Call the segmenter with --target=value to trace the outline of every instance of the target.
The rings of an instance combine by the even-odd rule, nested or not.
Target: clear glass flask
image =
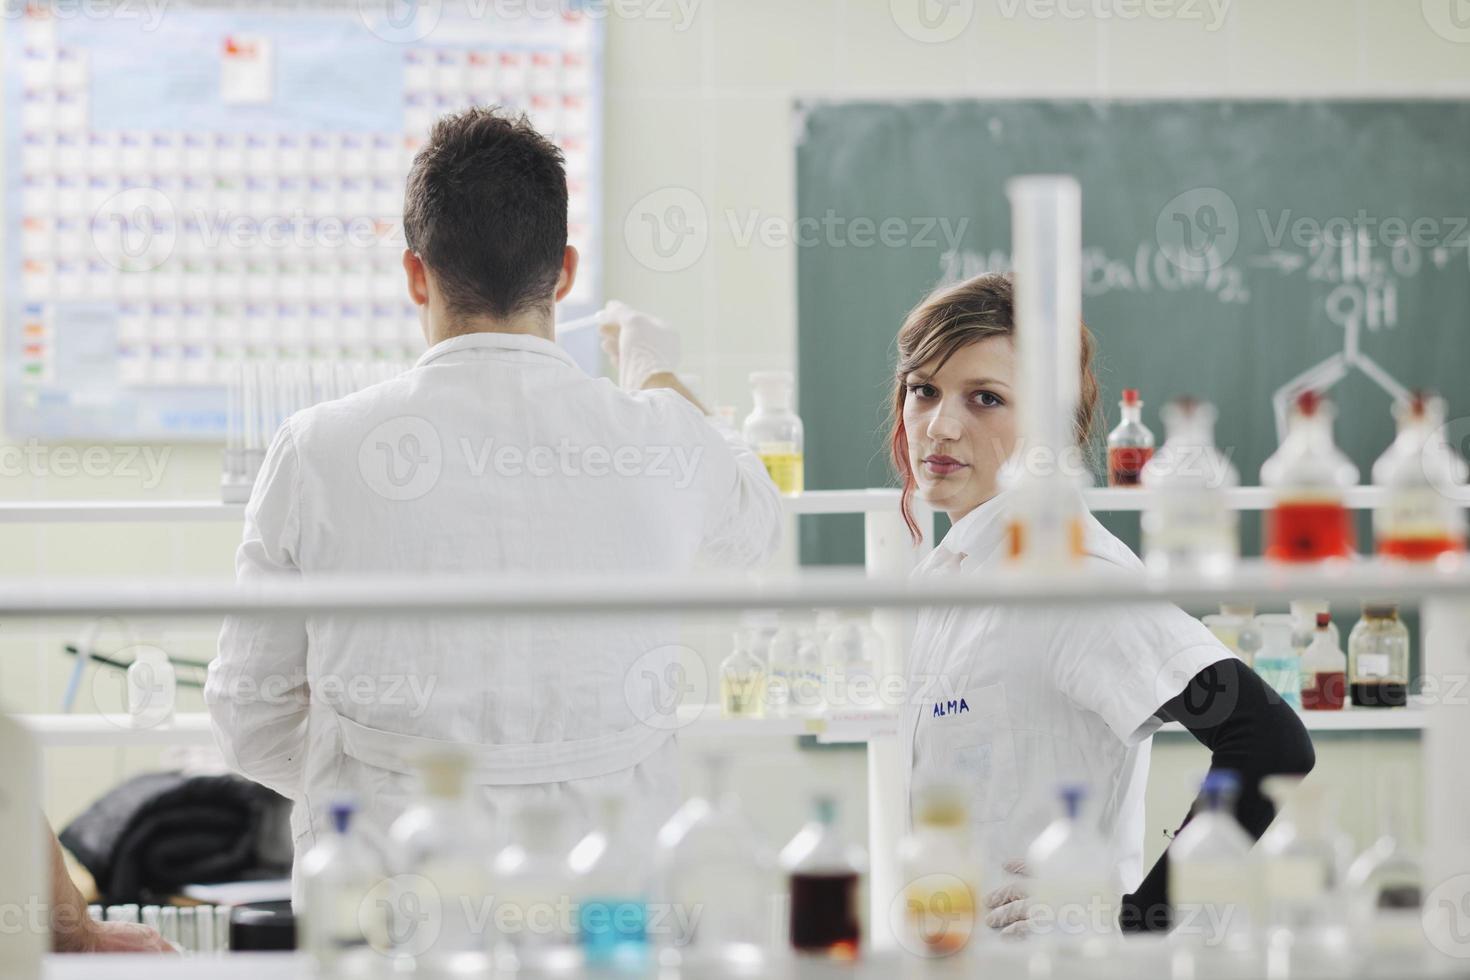
[[[484,815],[469,799],[468,761],[461,753],[437,750],[418,760],[420,796],[390,827],[389,838],[395,886],[389,913],[389,940],[401,966],[429,972],[476,976],[489,972],[490,963],[486,951],[486,927],[477,917],[489,893],[486,858],[491,846]]]
[[[869,623],[867,615],[849,615],[837,617],[825,635],[823,651],[827,681],[828,700],[825,706],[828,713],[861,713],[884,709],[879,692],[879,672],[883,657],[882,637]]]
[[[1409,845],[1404,801],[1408,798],[1402,779],[1392,778],[1382,784],[1379,799],[1379,837],[1349,867],[1346,886],[1349,897],[1351,922],[1355,933],[1366,946],[1369,953],[1400,953],[1423,950],[1425,936],[1423,916],[1424,872],[1419,856]]]
[[[752,651],[754,636],[747,629],[734,632],[732,653],[720,664],[720,696],[722,716],[726,718],[762,718],[765,712],[766,684],[766,664]]]
[[[774,917],[780,892],[773,854],[743,812],[727,783],[728,760],[721,755],[706,756],[707,795],[688,799],[658,832],[656,862],[660,902],[668,911],[663,928],[654,938],[663,949],[663,965],[700,965],[715,969],[758,969],[769,959]]]
[[[787,717],[800,714],[795,702],[795,689],[801,674],[798,653],[800,643],[796,628],[788,624],[779,627],[770,635],[766,647],[766,714],[773,717]]]
[[[822,714],[826,689],[826,665],[822,647],[811,627],[787,625],[780,628],[770,642],[768,681],[768,706],[774,716],[813,717]]]
[[[1400,621],[1397,602],[1364,602],[1362,617],[1350,632],[1348,648],[1348,688],[1352,706],[1369,708],[1402,707],[1407,704],[1410,643],[1407,627]]]
[[[648,907],[654,888],[652,835],[625,818],[626,806],[622,797],[608,797],[600,802],[598,824],[573,847],[566,860],[578,906],[578,938],[587,967],[594,969],[638,970],[649,960]]]
[[[749,375],[755,409],[744,421],[743,437],[760,457],[777,488],[784,494],[800,494],[804,487],[804,431],[802,423],[794,409],[794,375],[788,371],[758,371]]]
[[[1221,642],[1235,653],[1248,666],[1252,666],[1262,644],[1260,632],[1255,622],[1255,606],[1249,603],[1221,603],[1219,615],[1207,615],[1201,620]]]
[[[1252,913],[1256,892],[1248,858],[1253,841],[1236,820],[1232,811],[1239,792],[1239,778],[1233,771],[1215,770],[1206,775],[1202,788],[1205,808],[1180,830],[1170,848],[1169,891],[1173,913],[1173,937],[1186,945],[1236,949],[1250,941],[1253,928]]]
[[[802,827],[781,852],[780,863],[787,876],[790,899],[789,936],[792,946],[797,952],[850,962],[858,957],[861,945],[861,886],[865,859],[860,849],[845,840],[837,826],[835,798],[823,795],[814,799],[812,819]]]
[[[564,807],[552,802],[523,803],[513,818],[510,841],[489,863],[489,877],[493,887],[492,917],[487,952],[493,955],[497,972],[513,973],[519,970],[550,972],[577,970],[583,963],[578,942],[576,912],[571,906],[572,874],[567,864],[568,846],[567,812]]]
[[[1136,388],[1124,389],[1120,403],[1121,421],[1107,436],[1109,486],[1132,487],[1141,485],[1143,470],[1154,454],[1155,440],[1153,433],[1142,423],[1141,416],[1143,404]]]
[[[914,790],[913,830],[900,841],[898,853],[903,881],[902,912],[894,926],[900,944],[907,952],[928,959],[950,957],[966,949],[981,926],[983,862],[972,828],[968,799],[962,787],[952,783],[929,783]]]
[[[1266,557],[1281,562],[1307,562],[1351,556],[1355,541],[1351,516],[1344,505],[1344,489],[1358,483],[1358,468],[1336,447],[1332,432],[1333,410],[1331,404],[1311,389],[1299,395],[1289,417],[1287,434],[1277,451],[1261,466],[1261,484],[1273,490],[1273,505],[1266,517]]]
[[[1316,626],[1312,641],[1302,656],[1300,670],[1303,681],[1301,698],[1303,710],[1341,710],[1347,698],[1347,659],[1335,637],[1329,614],[1323,611],[1316,614]]]
[[[1112,883],[1116,873],[1110,848],[1085,810],[1087,788],[1080,784],[1065,784],[1059,789],[1060,813],[1031,844],[1025,861],[1032,878],[1029,888],[1031,932],[1057,947],[1063,947],[1078,953],[1099,953],[1118,936],[1116,927],[1120,890]]]
[[[329,804],[330,830],[301,860],[300,871],[302,894],[302,945],[319,971],[330,974],[337,970],[340,962],[350,957],[365,955],[369,951],[387,951],[387,922],[384,907],[371,896],[384,877],[380,858],[350,826],[356,808],[351,800],[337,799]]]
[[[1300,710],[1302,685],[1301,662],[1293,643],[1293,620],[1289,614],[1264,614],[1256,617],[1256,624],[1261,636],[1262,644],[1255,656],[1253,666],[1257,674],[1291,707]]]
[[[1408,403],[1396,403],[1393,410],[1399,427],[1396,438],[1372,468],[1373,483],[1387,492],[1386,502],[1373,513],[1376,551],[1384,557],[1410,561],[1431,561],[1444,554],[1464,551],[1466,534],[1464,496],[1467,468],[1465,460],[1446,443],[1443,437],[1445,403],[1440,397],[1416,392]]]
[[[1222,574],[1233,568],[1239,557],[1238,516],[1227,500],[1227,491],[1240,483],[1237,471],[1227,458],[1217,450],[1214,439],[1215,410],[1212,405],[1188,397],[1171,400],[1162,411],[1166,436],[1164,444],[1143,468],[1141,483],[1151,494],[1141,518],[1145,564],[1159,574],[1181,571],[1197,571],[1204,574]]]
[[[1340,892],[1344,884],[1349,845],[1333,824],[1323,783],[1298,777],[1274,776],[1263,780],[1263,789],[1277,807],[1277,816],[1252,852],[1253,867],[1262,887],[1262,926],[1276,940],[1299,941],[1346,924]]]

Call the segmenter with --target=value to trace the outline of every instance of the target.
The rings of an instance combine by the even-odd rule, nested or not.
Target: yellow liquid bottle
[[[802,422],[794,410],[794,376],[788,371],[761,371],[750,374],[755,410],[744,420],[743,437],[757,452],[778,490],[787,495],[800,494],[804,488],[804,432]]]

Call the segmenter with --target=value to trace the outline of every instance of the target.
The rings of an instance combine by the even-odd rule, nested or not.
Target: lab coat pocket
[[[937,765],[937,771],[971,789],[974,820],[981,823],[1003,821],[1009,817],[1019,798],[1019,779],[1015,742],[1006,702],[1004,685],[997,684],[978,689],[934,706],[924,724],[929,730],[930,751],[925,754]]]

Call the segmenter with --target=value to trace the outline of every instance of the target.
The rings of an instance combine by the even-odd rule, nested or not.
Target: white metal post
[[[900,740],[894,734],[871,738],[867,745],[869,886],[869,926],[873,950],[891,950],[896,943],[889,921],[889,907],[902,886],[896,846],[905,828],[907,801],[904,797],[904,769],[911,761],[901,757]],[[899,511],[866,512],[865,516],[865,563],[868,576],[906,576],[933,546],[933,513],[916,502],[915,513],[925,538],[917,548]],[[879,666],[879,678],[905,677],[909,646],[913,630],[913,613],[903,609],[874,610],[871,623],[883,639],[884,656]],[[893,690],[887,683],[880,683],[880,690]]]
[[[1440,952],[1461,961],[1470,956],[1470,777],[1465,761],[1466,748],[1470,746],[1470,704],[1465,704],[1470,683],[1470,594],[1462,598],[1430,598],[1422,604],[1423,669],[1426,721],[1423,737],[1424,831],[1424,918],[1427,937]]]

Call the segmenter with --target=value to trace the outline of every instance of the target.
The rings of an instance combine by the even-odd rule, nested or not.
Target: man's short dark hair
[[[501,319],[552,301],[567,241],[568,196],[562,151],[535,130],[524,115],[511,117],[491,108],[473,108],[438,119],[426,143],[416,155],[407,180],[403,221],[406,243],[433,273],[450,313],[460,316],[490,316]]]

